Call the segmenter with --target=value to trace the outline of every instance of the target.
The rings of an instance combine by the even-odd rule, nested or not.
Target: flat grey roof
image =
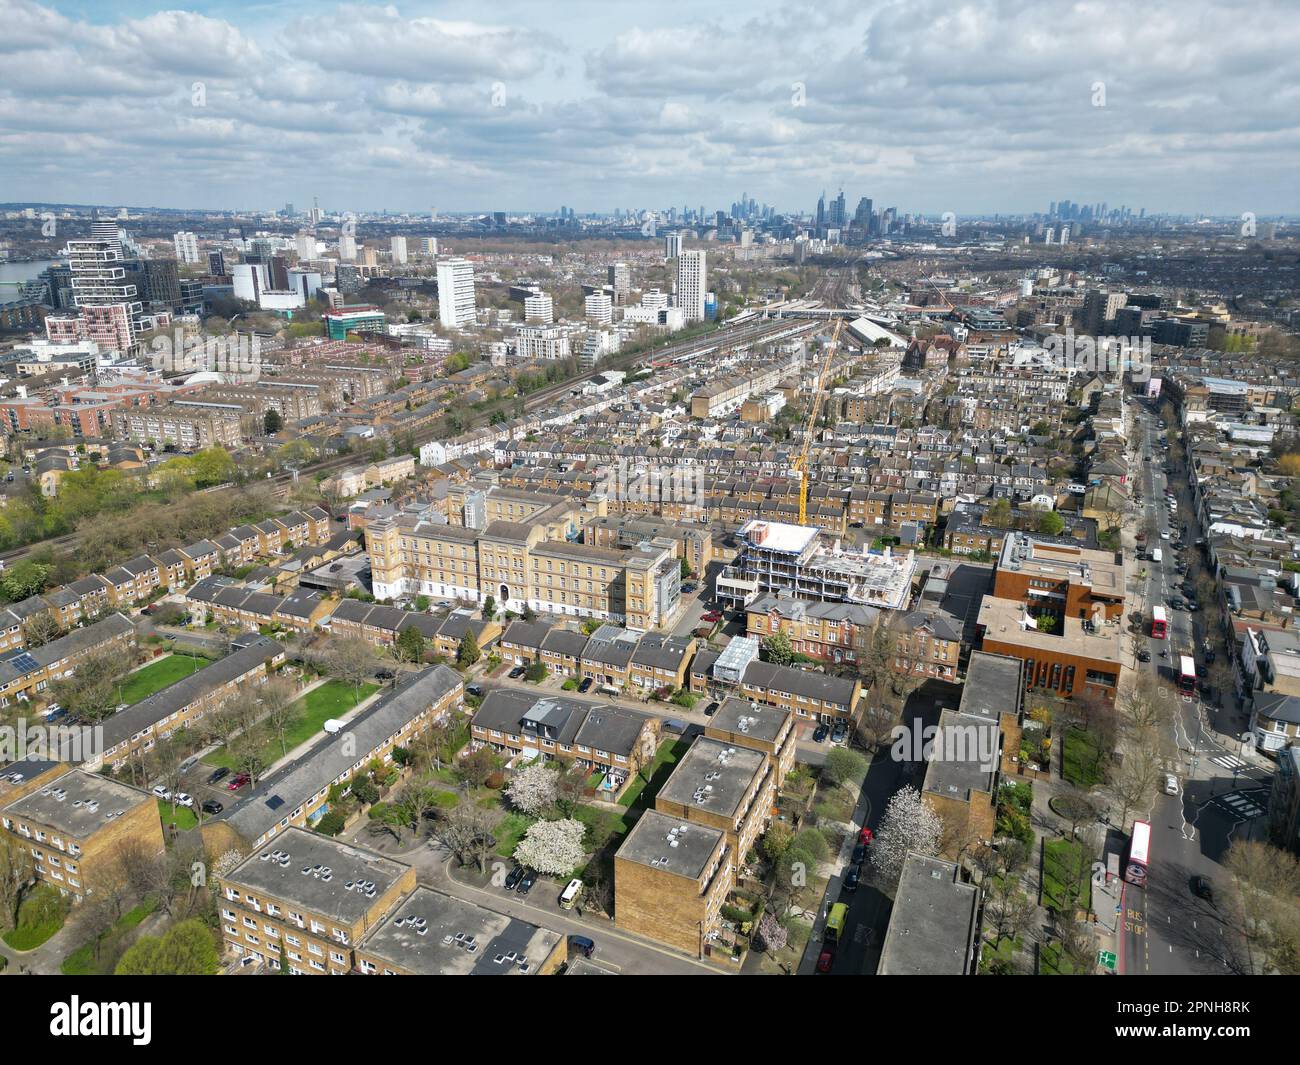
[[[405,874],[410,867],[395,860],[292,826],[255,851],[223,879],[232,884],[317,914],[352,924],[364,917],[386,891]]]
[[[788,719],[792,716],[792,712],[784,708],[732,696],[728,696],[706,725],[706,731],[711,729],[740,734],[766,742],[774,742]]]
[[[708,862],[724,836],[723,830],[695,824],[650,809],[642,815],[615,856],[694,880],[701,880]]]
[[[941,715],[924,778],[923,792],[967,802],[972,791],[992,794],[1000,764],[1000,728],[995,722],[981,716],[945,710]]]
[[[61,831],[77,839],[86,839],[125,813],[143,803],[156,801],[149,794],[99,775],[72,769],[46,785],[17,800],[5,808],[5,813],[13,817],[28,819]]]
[[[660,798],[727,818],[734,818],[755,777],[762,772],[767,760],[766,754],[753,748],[732,746],[724,742],[700,735],[676,766],[658,793]]]
[[[423,886],[417,888],[364,938],[357,948],[358,954],[388,962],[419,975],[528,975],[534,973],[560,942],[561,933],[510,917]]]
[[[1000,713],[1019,713],[1023,688],[1023,662],[1020,658],[981,651],[972,651],[959,707],[963,713],[989,717],[996,721]]]
[[[969,971],[975,928],[977,891],[974,885],[957,881],[957,865],[936,858],[910,853],[905,860],[877,971],[877,975],[966,975]]]

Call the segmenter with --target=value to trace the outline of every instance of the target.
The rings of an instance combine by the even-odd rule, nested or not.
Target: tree
[[[35,875],[34,860],[29,848],[21,846],[16,838],[6,833],[0,836],[0,928],[6,929],[13,926],[17,919],[19,905],[23,892]]]
[[[299,714],[295,707],[296,687],[291,681],[283,677],[275,676],[263,683],[258,690],[260,703],[263,710],[263,722],[280,743],[282,757],[287,755],[287,747],[286,734],[290,726],[297,721]]]
[[[320,660],[327,673],[353,686],[355,695],[359,700],[361,684],[374,673],[378,663],[376,649],[368,641],[353,637],[336,637],[329,640],[320,656]]]
[[[424,658],[426,641],[423,635],[416,626],[412,625],[400,631],[395,644],[398,660],[414,663],[420,663]]]
[[[43,610],[32,615],[23,623],[23,632],[26,644],[29,649],[41,647],[62,635],[62,628],[57,618],[51,610]]]
[[[793,648],[787,634],[782,631],[778,631],[764,638],[762,642],[762,646],[766,660],[778,665],[789,665],[794,657]]]
[[[123,955],[115,970],[115,975],[208,975],[217,972],[219,958],[211,930],[201,919],[194,918],[177,923],[161,937],[143,936]]]
[[[432,836],[448,849],[462,866],[475,862],[481,874],[486,872],[486,861],[496,844],[492,831],[500,813],[487,810],[471,802],[459,804],[450,810],[440,811],[432,826]]]
[[[495,759],[489,748],[483,747],[466,755],[459,760],[457,771],[466,784],[475,788],[482,787],[496,768]]]
[[[893,734],[893,730],[899,723],[898,707],[881,700],[871,699],[865,701],[866,705],[855,727],[858,739],[865,746],[874,750],[878,748]]]
[[[776,916],[770,912],[766,912],[761,918],[755,931],[754,940],[754,945],[757,950],[773,953],[782,949],[786,944],[788,936],[786,930],[779,922]]]
[[[680,578],[683,580],[689,579],[692,575],[693,571],[689,561],[683,556],[679,561],[679,566]]]
[[[585,826],[575,818],[556,821],[539,821],[530,826],[515,850],[514,857],[519,863],[546,875],[565,876],[582,864],[586,856],[583,846]]]
[[[1130,811],[1142,807],[1153,794],[1164,773],[1158,750],[1159,739],[1152,734],[1146,734],[1127,743],[1120,764],[1111,775],[1106,786],[1107,793],[1120,803],[1120,827],[1127,826]]]
[[[868,761],[860,753],[844,748],[834,748],[828,753],[822,772],[823,777],[836,785],[840,785],[858,782],[867,773]]]
[[[529,665],[525,673],[525,679],[534,683],[539,683],[547,678],[548,672],[548,668],[544,663],[537,661]]]
[[[485,620],[494,620],[496,612],[496,602],[493,596],[489,594],[485,597],[482,607],[482,615]]]
[[[39,594],[46,588],[53,567],[27,559],[23,559],[7,567],[0,578],[0,591],[8,601],[17,602]]]
[[[1080,824],[1094,820],[1099,812],[1099,804],[1083,790],[1063,783],[1058,789],[1051,801],[1052,808],[1070,823],[1071,829],[1070,838],[1075,839]]]
[[[273,436],[281,431],[283,427],[283,420],[279,412],[272,408],[266,411],[263,421],[264,434],[268,436]]]
[[[876,832],[870,854],[870,865],[872,877],[882,890],[891,895],[896,888],[907,853],[916,852],[925,855],[935,855],[943,832],[943,823],[931,804],[914,787],[906,786],[893,795],[887,805]]]
[[[1300,893],[1300,862],[1293,854],[1266,843],[1235,840],[1229,850],[1224,864],[1236,879],[1240,888],[1241,926],[1251,947],[1261,953],[1263,971],[1291,975],[1300,970],[1300,910],[1297,905],[1297,897]]]
[[[461,638],[457,653],[457,662],[460,667],[466,669],[474,665],[482,657],[473,629],[467,628]]]
[[[504,792],[514,806],[526,815],[537,816],[556,804],[559,794],[560,773],[543,763],[535,761],[514,772]]]
[[[1036,912],[1036,904],[1019,887],[1016,881],[1007,878],[995,886],[985,906],[985,920],[995,933],[995,946],[1000,945],[1004,939],[1017,937],[1031,926]]]
[[[88,722],[98,722],[115,712],[118,702],[117,679],[124,665],[120,652],[100,651],[88,655],[80,660],[71,676],[62,677],[51,684],[50,691],[53,698],[74,715]]]
[[[1059,536],[1065,527],[1065,523],[1060,514],[1053,510],[1045,510],[1039,516],[1037,524],[1039,533],[1050,536]]]

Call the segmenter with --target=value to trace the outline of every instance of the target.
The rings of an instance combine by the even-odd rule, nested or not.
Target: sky
[[[243,210],[309,206],[358,211],[596,211],[665,206],[725,208],[744,194],[785,211],[812,211],[821,190],[907,211],[966,215],[1042,211],[1059,199],[1185,214],[1300,214],[1300,22],[1294,0],[1123,0],[928,0],[791,3],[585,0],[372,4],[202,2],[171,10],[129,0],[0,0],[0,200]]]

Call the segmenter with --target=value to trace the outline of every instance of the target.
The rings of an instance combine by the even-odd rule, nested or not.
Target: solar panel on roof
[[[35,659],[29,654],[25,652],[21,652],[11,657],[10,662],[14,668],[22,672],[31,672],[37,670],[39,667]]]
[[[268,809],[275,810],[284,805],[284,801],[279,795],[273,795],[264,802]]]

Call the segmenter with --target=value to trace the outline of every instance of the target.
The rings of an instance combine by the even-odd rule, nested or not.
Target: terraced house
[[[129,619],[115,612],[103,620],[72,631],[66,635],[36,648],[12,651],[0,660],[0,708],[41,697],[51,683],[74,672],[78,662],[91,655],[111,651],[119,653],[127,660],[135,646],[135,629]]]
[[[86,769],[95,770],[106,764],[115,769],[129,759],[146,755],[162,740],[202,719],[205,714],[218,708],[242,685],[263,683],[286,658],[282,645],[265,637],[255,635],[235,641],[230,654],[105,719],[102,726],[103,755],[87,760]]]
[[[347,731],[324,735],[302,756],[261,781],[241,803],[202,825],[205,844],[222,852],[232,848],[243,850],[260,846],[291,827],[312,827],[329,809],[329,794],[333,785],[346,786],[352,777],[376,759],[382,764],[393,765],[393,748],[408,745],[429,727],[463,708],[463,684],[458,673],[441,664],[408,676],[348,720]]]

